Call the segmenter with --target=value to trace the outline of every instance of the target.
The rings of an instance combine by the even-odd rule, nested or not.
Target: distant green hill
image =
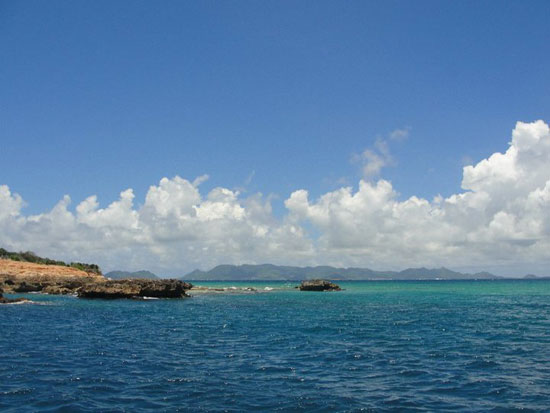
[[[128,271],[111,271],[104,276],[113,279],[129,279],[127,278],[134,279],[159,279],[159,277],[150,271],[143,270],[141,271],[130,272]]]
[[[482,272],[474,274],[456,272],[443,267],[435,269],[419,268],[411,268],[401,271],[377,271],[366,268],[339,268],[327,266],[307,267],[279,266],[270,264],[260,265],[220,265],[208,271],[195,270],[182,278],[188,280],[236,280],[289,280],[294,281],[318,278],[337,280],[402,280],[471,279],[493,279],[502,278],[486,272]]]

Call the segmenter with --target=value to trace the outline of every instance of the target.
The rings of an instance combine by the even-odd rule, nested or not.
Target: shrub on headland
[[[23,252],[10,252],[4,249],[5,248],[0,248],[0,259],[7,259],[15,261],[27,262],[46,265],[54,265],[65,266],[75,268],[87,272],[92,273],[101,274],[101,271],[98,265],[94,264],[90,264],[77,262],[72,262],[69,264],[65,263],[64,261],[54,260],[37,256],[34,252],[29,251]]]
[[[95,264],[91,264],[76,262],[71,262],[69,266],[83,271],[97,273],[97,274],[101,274],[101,272],[99,266]]]

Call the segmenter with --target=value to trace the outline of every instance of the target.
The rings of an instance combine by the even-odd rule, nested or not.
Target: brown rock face
[[[339,291],[342,289],[338,285],[327,280],[321,280],[318,279],[314,280],[309,280],[303,281],[299,287],[300,291]]]
[[[178,298],[187,297],[186,291],[192,288],[191,284],[176,279],[158,280],[134,279],[125,279],[121,280],[111,280],[101,283],[88,283],[79,288],[77,292],[78,296],[82,298],[102,298],[106,299],[151,297],[160,298]]]
[[[74,278],[64,277],[66,278],[41,276],[33,277],[29,276],[23,278],[15,276],[10,276],[0,275],[0,285],[6,293],[16,293],[39,292],[50,294],[70,294],[76,292],[77,289],[88,283],[102,283],[107,280],[102,277],[82,277]]]
[[[40,292],[47,294],[60,295],[66,295],[75,293],[77,289],[81,287],[85,283],[79,283],[73,282],[75,283],[58,283],[50,285],[45,286]]]

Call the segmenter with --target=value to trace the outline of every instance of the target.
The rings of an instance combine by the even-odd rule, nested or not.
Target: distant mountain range
[[[435,269],[419,268],[409,268],[402,271],[377,271],[366,268],[337,268],[329,266],[305,267],[281,266],[268,264],[260,265],[220,265],[208,271],[195,270],[186,275],[181,279],[190,280],[216,280],[223,281],[230,280],[234,281],[243,280],[288,280],[295,281],[318,278],[334,280],[427,280],[496,279],[504,278],[485,272],[481,272],[473,274],[457,272],[443,267]]]
[[[141,271],[130,272],[128,271],[112,271],[106,274],[105,273],[105,277],[113,279],[159,279],[159,277],[150,271],[143,270]]]

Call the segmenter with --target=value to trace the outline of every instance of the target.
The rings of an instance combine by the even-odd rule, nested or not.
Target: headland
[[[186,292],[193,286],[181,280],[165,279],[161,280],[133,279],[111,280],[102,275],[100,271],[86,271],[68,265],[52,264],[43,264],[5,259],[0,259],[0,291],[7,293],[26,293],[33,292],[49,294],[71,294],[84,298],[142,298],[146,297],[165,298],[183,298],[188,296]]]

